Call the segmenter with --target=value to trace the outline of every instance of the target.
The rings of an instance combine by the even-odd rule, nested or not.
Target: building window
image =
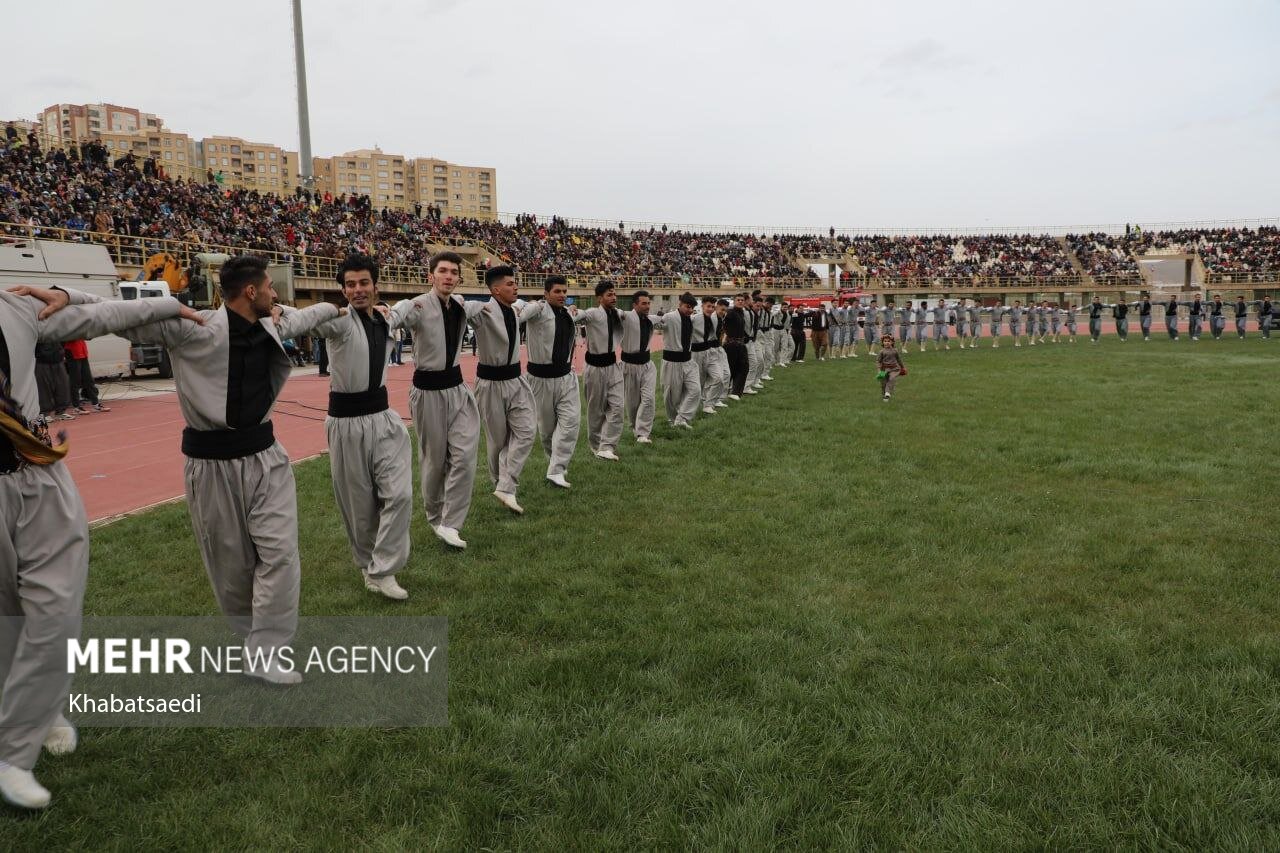
[[[384,159],[381,159],[377,161],[378,166],[386,166],[388,165],[388,161]]]
[[[173,153],[167,150],[164,154],[164,160],[173,160]]]
[[[224,166],[228,166],[229,164],[228,158],[224,157],[222,158],[221,159],[221,165]]]
[[[265,159],[265,152],[261,151],[258,151],[256,156],[258,160],[262,160]]]
[[[446,172],[445,167],[437,165],[438,166],[434,166],[433,170],[435,174],[445,174]]]
[[[273,174],[277,174],[278,172],[278,167],[274,165],[273,164],[270,168],[270,172]]]
[[[378,182],[378,188],[382,190],[388,190],[389,186],[387,182]]]
[[[460,177],[460,171],[454,169],[453,173],[453,177],[458,178],[456,177]]]
[[[387,170],[379,170],[377,174],[379,178],[386,178],[389,176]]]
[[[274,161],[278,158],[275,152],[270,152],[268,156],[268,160]]]
[[[177,152],[177,160],[180,162],[185,162],[186,158],[185,154],[181,152]]]
[[[232,145],[230,153],[235,154],[240,154],[240,145]]]

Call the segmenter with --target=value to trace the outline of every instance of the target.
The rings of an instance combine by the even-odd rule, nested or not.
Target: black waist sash
[[[663,350],[663,358],[664,362],[680,363],[691,361],[691,355],[689,352],[677,351],[667,351]]]
[[[607,367],[616,363],[617,359],[616,353],[612,350],[607,353],[598,354],[587,352],[585,356],[585,360],[588,365],[596,367]]]
[[[434,371],[415,369],[413,376],[413,385],[420,390],[446,390],[462,384],[463,380],[460,366],[455,365],[448,368]]]
[[[570,363],[566,362],[562,364],[544,363],[536,363],[530,362],[527,366],[529,374],[536,377],[548,379],[553,379],[562,377],[568,375],[571,371],[571,367]]]
[[[624,351],[622,353],[622,361],[629,364],[636,365],[642,365],[652,362],[651,353],[648,351],[644,351],[632,353]]]
[[[337,418],[348,418],[375,414],[385,411],[389,408],[388,394],[385,386],[361,392],[329,392],[328,415]]]
[[[691,344],[691,352],[702,352],[719,345],[718,340],[705,340],[707,341],[698,342]]]
[[[520,378],[521,372],[521,366],[519,361],[508,365],[495,365],[477,364],[477,378],[489,381],[502,381]]]
[[[272,421],[267,421],[248,428],[220,430],[199,430],[189,427],[184,428],[181,448],[184,455],[192,458],[214,460],[230,460],[250,456],[270,448],[275,443]]]

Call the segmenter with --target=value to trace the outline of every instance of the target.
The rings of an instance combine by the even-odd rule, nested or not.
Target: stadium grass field
[[[514,520],[494,500],[481,470],[462,554],[446,553],[416,510],[412,564],[400,578],[413,597],[401,606],[365,592],[351,563],[322,458],[299,467],[304,614],[444,614],[450,619],[450,727],[407,730],[85,730],[75,756],[42,759],[36,774],[54,791],[54,807],[38,816],[5,815],[5,846],[51,848],[454,848],[793,847],[1275,849],[1280,846],[1280,731],[1275,438],[1280,352],[1257,340],[1086,344],[907,355],[910,370],[891,405],[880,402],[867,357],[778,369],[766,392],[676,435],[663,422],[650,449],[623,442],[620,464],[598,461],[580,447],[565,494],[543,484],[544,456],[535,448],[521,488],[526,517]],[[96,614],[215,613],[182,503],[95,530],[86,612]]]

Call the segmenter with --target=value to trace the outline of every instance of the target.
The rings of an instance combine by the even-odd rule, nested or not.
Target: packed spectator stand
[[[884,283],[920,284],[1000,281],[1071,285],[1084,273],[1102,284],[1141,280],[1136,257],[1150,253],[1187,253],[1201,257],[1207,272],[1239,281],[1273,281],[1280,275],[1280,232],[1276,227],[1197,229],[1152,232],[1135,229],[1123,236],[1103,233],[1071,234],[1062,239],[1046,235],[847,235],[835,233],[802,235],[702,232],[657,228],[587,227],[556,217],[544,221],[524,213],[510,223],[443,217],[437,209],[375,210],[367,196],[334,196],[301,190],[286,198],[209,182],[170,180],[156,161],[113,157],[98,141],[44,151],[36,138],[7,134],[0,152],[0,223],[12,236],[41,236],[41,229],[70,229],[95,242],[110,233],[134,240],[139,264],[149,241],[174,240],[201,247],[222,247],[287,255],[301,274],[313,273],[311,259],[340,257],[353,249],[375,255],[386,265],[422,266],[438,244],[474,245],[527,273],[559,273],[581,278],[730,279],[767,286],[776,279],[799,285],[812,278],[804,260],[843,258],[858,276]]]

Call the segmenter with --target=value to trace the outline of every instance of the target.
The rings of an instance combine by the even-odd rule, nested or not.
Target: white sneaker
[[[715,409],[727,408],[727,404],[722,401],[717,401],[714,405]]]
[[[514,513],[519,514],[523,514],[523,509],[518,503],[514,494],[497,491],[494,491],[494,495],[500,503],[501,503]]]
[[[364,577],[366,589],[372,592],[376,592],[392,600],[407,600],[410,594],[399,585],[394,575],[382,576],[370,576],[365,573]]]
[[[770,375],[765,374],[762,378],[763,381],[772,381],[773,377]]]
[[[888,403],[890,399],[890,395],[886,393],[886,394],[883,395],[883,401]]]
[[[643,444],[647,445],[652,444],[652,439],[648,436],[640,436],[635,439],[638,444]]]
[[[759,392],[753,388],[749,388],[751,389],[746,389],[744,393],[748,395],[755,395]]]
[[[804,363],[804,359],[798,359],[795,363],[799,364],[800,363]]]
[[[709,405],[703,407],[702,410],[703,413],[709,415],[713,415],[717,413],[714,406]]]
[[[466,542],[460,538],[458,530],[441,525],[435,527],[434,531],[437,537],[452,547],[461,550],[466,548]]]
[[[619,457],[611,450],[606,449],[597,451],[595,455],[599,458],[611,461],[619,461]]]
[[[681,422],[674,425],[677,427],[682,428],[688,430],[692,430],[693,428],[690,422]]]
[[[0,772],[0,797],[9,804],[19,808],[34,810],[46,808],[51,802],[50,792],[39,784],[31,772],[7,764]]]
[[[74,752],[78,744],[78,732],[63,715],[59,714],[44,740],[43,748],[52,755],[64,755]]]
[[[571,485],[565,478],[563,474],[549,474],[545,479],[561,489],[570,489]]]
[[[734,394],[728,395],[728,399],[736,401],[741,401],[741,396]]]
[[[295,670],[284,670],[274,659],[269,666],[264,669],[254,669],[246,670],[245,675],[274,685],[285,686],[299,684],[303,679],[301,673]]]

